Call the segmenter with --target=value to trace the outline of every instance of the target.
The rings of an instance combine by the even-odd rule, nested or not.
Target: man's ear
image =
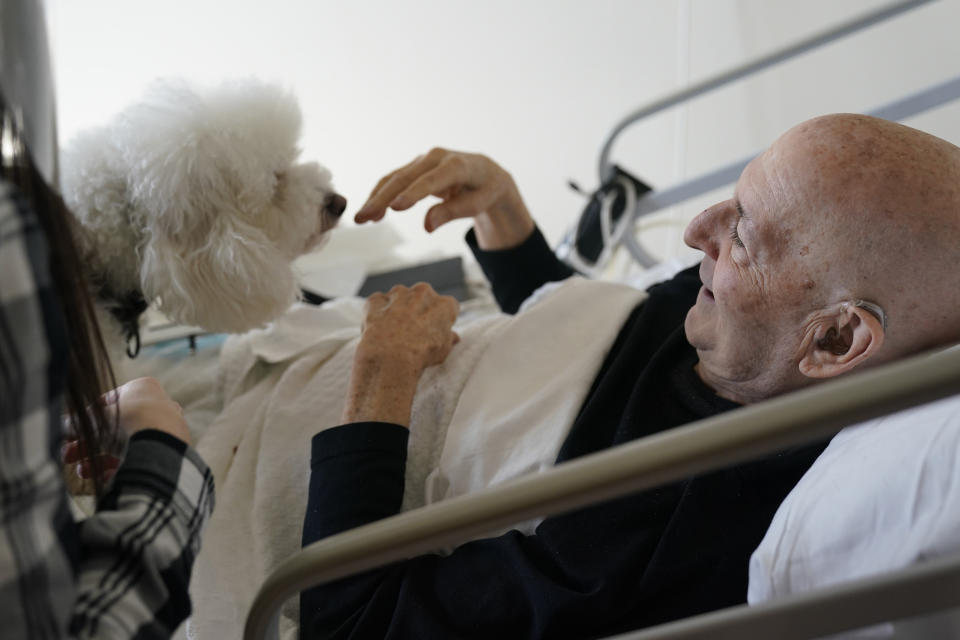
[[[843,304],[837,313],[818,318],[808,335],[798,367],[801,373],[810,378],[831,378],[848,372],[868,359],[880,349],[884,340],[884,331],[881,321],[867,309],[849,303]]]

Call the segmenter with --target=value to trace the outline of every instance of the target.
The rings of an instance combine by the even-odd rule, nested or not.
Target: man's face
[[[685,243],[705,253],[699,272],[703,286],[685,320],[687,340],[696,348],[700,361],[696,369],[702,379],[722,396],[743,402],[755,401],[781,391],[796,374],[797,355],[806,315],[814,308],[810,300],[817,284],[811,270],[814,256],[825,248],[824,239],[816,238],[815,229],[803,224],[805,202],[792,177],[795,167],[790,167],[776,145],[749,164],[737,184],[733,198],[710,207],[695,218],[685,230]]]

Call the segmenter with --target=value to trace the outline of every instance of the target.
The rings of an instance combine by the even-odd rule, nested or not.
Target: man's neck
[[[770,398],[785,391],[775,391],[776,385],[771,385],[769,381],[754,379],[747,382],[739,381],[730,381],[712,376],[699,360],[694,366],[694,370],[701,381],[717,395],[722,398],[744,405],[756,403]]]

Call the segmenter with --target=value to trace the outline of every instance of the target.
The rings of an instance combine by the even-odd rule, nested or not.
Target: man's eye
[[[730,233],[730,237],[736,247],[744,248],[744,244],[739,236],[737,229],[737,222],[735,222],[732,227]]]

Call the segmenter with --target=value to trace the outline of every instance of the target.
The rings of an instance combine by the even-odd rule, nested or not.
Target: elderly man
[[[560,462],[960,338],[960,286],[950,275],[960,248],[960,148],[902,125],[856,115],[832,115],[805,122],[787,132],[745,169],[731,198],[700,213],[687,228],[685,241],[705,254],[700,265],[652,288],[619,332],[559,453]],[[778,506],[826,444],[818,443],[545,520],[531,536],[516,532],[464,544],[448,556],[425,556],[308,590],[301,597],[301,637],[491,638],[597,637],[745,602],[748,560]],[[420,285],[371,297],[342,424],[316,435],[304,544],[399,511],[411,401],[422,371],[444,360],[455,344],[456,303]],[[537,286],[572,275],[545,244],[508,173],[482,156],[435,150],[383,178],[356,217],[358,222],[381,219],[388,208],[403,211],[430,194],[443,200],[426,213],[428,232],[454,218],[473,217],[475,225],[468,237],[503,309],[512,313]]]

